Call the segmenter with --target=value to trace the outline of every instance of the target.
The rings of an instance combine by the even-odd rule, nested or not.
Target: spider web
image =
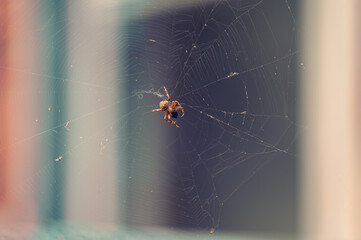
[[[51,160],[37,171],[37,175],[53,175],[59,180],[66,169],[57,163],[66,163],[67,157],[91,145],[94,140],[100,143],[99,155],[112,151],[121,156],[127,155],[125,160],[121,159],[119,185],[123,187],[126,180],[127,198],[118,204],[126,216],[127,222],[133,225],[156,224],[179,228],[234,230],[295,232],[297,219],[296,204],[296,168],[298,127],[296,123],[296,59],[298,52],[296,45],[296,2],[289,0],[264,1],[260,0],[221,0],[217,1],[199,1],[195,3],[160,4],[152,1],[127,6],[130,10],[127,16],[118,18],[124,20],[115,38],[109,41],[117,47],[120,61],[111,63],[104,59],[104,63],[121,70],[118,78],[110,82],[101,82],[102,75],[92,77],[98,81],[90,82],[68,79],[65,72],[70,71],[66,65],[59,65],[49,73],[1,66],[9,71],[30,73],[33,77],[46,80],[43,89],[34,94],[50,96],[55,102],[53,108],[59,112],[54,121],[44,116],[42,127],[29,137],[18,139],[9,146],[2,146],[1,150],[40,139],[55,152]],[[100,101],[96,111],[76,113],[77,117],[68,118],[61,113],[71,106],[62,103],[61,98],[66,97],[66,90],[79,85],[85,87],[79,91],[79,96],[97,97],[99,92],[120,90],[124,95],[111,104]],[[116,119],[105,119],[103,127],[86,137],[67,145],[65,136],[78,126],[92,121],[93,116],[102,114],[110,106],[122,106]],[[185,112],[185,117],[174,119],[181,128],[177,128],[164,121],[162,112],[152,112],[165,97],[163,86],[167,88],[171,98],[180,102]],[[58,30],[53,33],[57,40],[51,45],[60,48],[67,36],[66,29],[77,23],[62,19],[56,23],[56,15],[42,16],[48,20],[35,30],[41,33],[52,25],[58,24]],[[61,206],[55,205],[45,210],[61,217]],[[58,191],[55,183],[48,191],[56,192],[55,200],[60,198],[64,191]],[[44,56],[51,55],[53,51],[49,45],[44,51]],[[117,150],[110,150],[110,145],[117,145]],[[82,46],[74,46],[73,52]],[[74,169],[79,173],[87,170]],[[97,190],[103,186],[92,186]],[[153,219],[163,219],[160,223]]]
[[[147,16],[129,26],[129,44],[127,48],[131,64],[126,70],[134,75],[132,91],[138,96],[138,105],[150,110],[158,107],[154,96],[165,98],[162,86],[166,86],[170,94],[172,100],[178,100],[185,109],[185,117],[178,120],[181,130],[174,129],[162,120],[163,115],[148,112],[142,108],[143,115],[134,111],[134,117],[141,115],[140,120],[136,125],[140,129],[149,127],[166,128],[169,134],[157,141],[167,154],[160,157],[173,164],[170,187],[175,190],[171,200],[166,204],[175,210],[172,225],[210,229],[214,228],[283,231],[295,231],[296,212],[291,207],[286,210],[292,212],[281,220],[283,225],[274,226],[265,220],[264,214],[258,213],[262,207],[255,206],[251,213],[245,210],[232,220],[224,216],[239,208],[244,209],[239,203],[255,205],[246,201],[242,201],[241,189],[268,164],[274,164],[272,160],[279,161],[276,166],[286,169],[294,174],[296,134],[295,113],[296,106],[294,64],[297,53],[295,46],[295,20],[294,7],[287,1],[216,1],[195,4],[191,7],[179,7],[175,9],[157,9],[156,16]],[[265,214],[277,214],[269,209],[274,208],[281,212],[282,199],[278,199],[279,203],[266,203],[270,208],[264,208]],[[282,173],[292,183],[287,187],[290,195],[295,195],[295,177]],[[135,152],[146,152],[147,144],[136,144]],[[140,159],[136,159],[143,164],[147,159]],[[286,201],[292,204],[292,197]],[[281,174],[276,170],[271,174]],[[159,121],[153,123],[155,116]],[[224,208],[227,213],[222,216]],[[152,96],[145,99],[146,94]],[[138,217],[135,222],[141,221]]]

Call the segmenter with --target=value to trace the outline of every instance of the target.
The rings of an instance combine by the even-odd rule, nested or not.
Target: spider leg
[[[166,93],[168,100],[168,106],[170,106],[170,97],[167,90],[165,86],[164,85],[164,89]]]
[[[172,102],[174,105],[177,104],[181,107],[181,105],[178,101],[174,101]]]
[[[182,113],[181,117],[185,116],[184,115],[184,111],[183,108],[178,106],[179,107],[175,107],[174,110],[176,110],[181,109]]]
[[[172,124],[179,128],[180,128],[175,122],[170,119],[170,116],[168,112],[166,112],[165,115],[164,120],[167,121],[167,122]]]
[[[165,110],[162,109],[156,109],[152,110],[152,112],[163,111]]]
[[[178,101],[174,101],[173,100],[172,105],[174,104],[174,107],[176,103],[177,104],[180,106],[174,108],[176,109],[174,110],[181,109],[182,113],[182,116],[181,117],[185,116],[184,115],[184,110],[180,103]]]

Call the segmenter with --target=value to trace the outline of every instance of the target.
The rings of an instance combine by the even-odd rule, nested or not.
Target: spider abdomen
[[[178,112],[177,111],[173,111],[172,113],[171,111],[171,118],[177,118],[178,116]]]

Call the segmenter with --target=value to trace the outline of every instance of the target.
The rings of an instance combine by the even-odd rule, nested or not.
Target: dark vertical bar
[[[44,68],[43,72],[44,84],[44,92],[49,92],[52,94],[44,95],[42,110],[44,119],[47,119],[45,129],[50,129],[60,125],[66,121],[65,111],[66,107],[66,80],[67,75],[66,60],[67,54],[66,50],[67,30],[66,1],[50,0],[52,1],[42,1],[42,12],[41,25],[45,27],[43,33],[43,43],[42,47],[43,53],[42,58]],[[57,128],[44,137],[43,157],[41,160],[40,190],[41,189],[39,212],[40,220],[42,224],[50,224],[54,221],[60,221],[63,217],[65,196],[64,195],[65,161],[58,162],[54,160],[65,154],[65,136],[66,130],[63,128]]]

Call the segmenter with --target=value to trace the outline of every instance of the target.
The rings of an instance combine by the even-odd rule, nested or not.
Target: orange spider
[[[152,110],[153,112],[160,111],[165,111],[165,115],[164,120],[174,125],[179,128],[180,128],[175,122],[171,120],[171,116],[173,118],[177,118],[178,114],[176,110],[181,109],[182,113],[182,117],[181,115],[182,118],[184,114],[184,110],[183,108],[178,101],[172,101],[171,103],[169,95],[165,86],[164,85],[164,89],[167,95],[168,99],[169,100],[164,100],[159,103],[160,109],[156,109]]]

